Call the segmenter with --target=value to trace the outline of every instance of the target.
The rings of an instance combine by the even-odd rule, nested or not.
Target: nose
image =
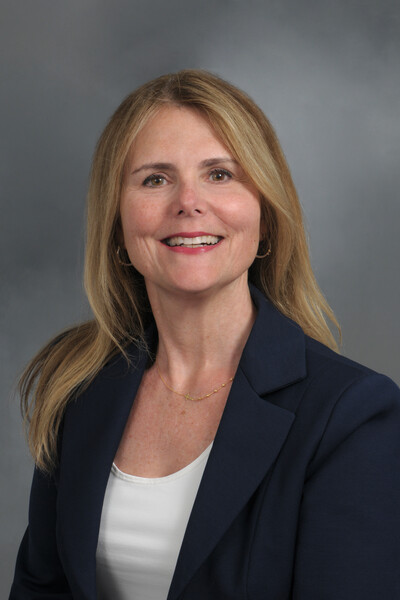
[[[187,216],[204,214],[206,211],[207,204],[202,192],[199,189],[193,182],[185,182],[181,181],[177,187],[173,203],[175,215]]]

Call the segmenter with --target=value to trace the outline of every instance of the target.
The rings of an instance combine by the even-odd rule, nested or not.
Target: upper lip
[[[192,238],[202,236],[208,236],[223,237],[219,235],[212,233],[200,231],[196,231],[194,232],[182,232],[174,233],[163,238],[162,239],[164,240],[169,239],[175,237]]]

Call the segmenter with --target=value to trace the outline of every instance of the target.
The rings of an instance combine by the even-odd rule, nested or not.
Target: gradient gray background
[[[312,261],[320,284],[343,326],[345,354],[391,376],[399,383],[399,214],[400,81],[399,76],[400,10],[397,0],[361,1],[269,0],[166,1],[56,0],[3,0],[0,5],[1,133],[1,305],[1,470],[2,474],[1,515],[0,597],[7,597],[18,545],[27,523],[27,509],[32,467],[23,436],[17,399],[11,395],[19,370],[40,346],[60,329],[89,316],[81,285],[84,226],[83,212],[90,160],[96,140],[111,113],[126,94],[144,81],[166,72],[189,67],[208,68],[246,90],[264,110],[278,132],[299,192],[310,236]]]

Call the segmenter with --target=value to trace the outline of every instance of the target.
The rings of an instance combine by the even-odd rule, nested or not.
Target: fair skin
[[[247,281],[248,270],[257,252],[260,235],[260,204],[257,191],[246,179],[242,170],[203,116],[191,109],[169,105],[160,109],[141,130],[128,157],[120,208],[122,242],[133,265],[144,277],[159,336],[156,363],[165,381],[175,390],[189,392],[193,396],[203,396],[234,375],[255,317]],[[228,396],[230,384],[205,400],[193,402],[166,389],[153,365],[144,375],[114,461],[121,470],[141,477],[161,477],[177,471],[196,458],[214,439]]]

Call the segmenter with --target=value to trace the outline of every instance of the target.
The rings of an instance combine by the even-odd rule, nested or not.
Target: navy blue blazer
[[[298,326],[278,312],[253,286],[252,295],[259,312],[242,356],[191,513],[169,591],[168,600],[382,600],[400,599],[400,391],[391,380],[340,356],[303,334]],[[59,467],[51,478],[35,470],[30,500],[29,525],[20,548],[10,600],[96,600],[95,556],[103,499],[112,463],[148,358],[132,346],[130,367],[120,355],[105,366],[86,391],[68,405],[64,420]]]

